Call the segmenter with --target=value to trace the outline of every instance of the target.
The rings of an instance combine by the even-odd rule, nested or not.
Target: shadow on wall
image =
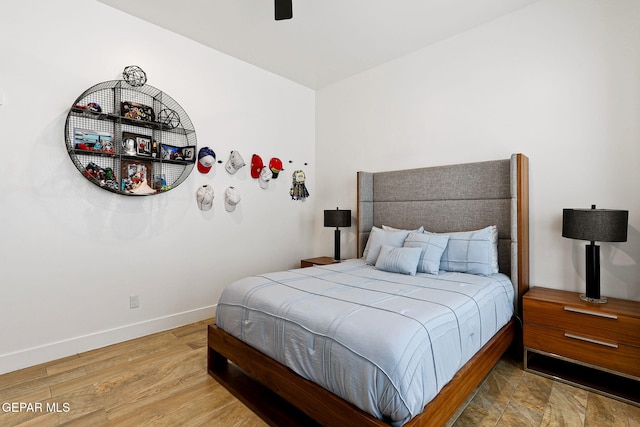
[[[166,193],[152,196],[130,196],[113,193],[98,187],[87,179],[79,172],[67,153],[64,138],[65,111],[55,118],[35,140],[29,163],[39,167],[32,167],[28,175],[31,182],[28,188],[20,190],[30,198],[29,202],[41,209],[52,224],[63,229],[68,235],[105,242],[114,242],[149,239],[182,223],[190,210],[195,208],[195,193],[190,182],[184,182],[181,187]]]

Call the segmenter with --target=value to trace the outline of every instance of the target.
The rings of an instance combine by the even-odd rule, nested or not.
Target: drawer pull
[[[596,316],[612,319],[618,319],[617,315],[605,313],[596,312],[587,310],[579,309],[580,308],[566,307],[565,305],[564,310],[566,311]]]
[[[564,333],[565,337],[579,340],[596,344],[613,348],[618,348],[618,345],[613,343],[606,342],[585,337],[580,336],[568,333]]]

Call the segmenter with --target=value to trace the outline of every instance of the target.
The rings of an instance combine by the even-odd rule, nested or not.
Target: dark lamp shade
[[[336,209],[334,210],[324,210],[324,227],[351,227],[351,210],[342,210]]]
[[[562,236],[565,237],[579,240],[607,242],[623,242],[627,241],[628,216],[628,211],[623,210],[595,209],[563,209],[563,217]]]

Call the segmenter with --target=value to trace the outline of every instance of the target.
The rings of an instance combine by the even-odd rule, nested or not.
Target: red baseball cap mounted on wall
[[[253,153],[251,161],[251,177],[255,179],[258,179],[262,170],[264,166],[262,158],[258,155]]]
[[[279,171],[280,173],[283,169],[282,161],[278,158],[271,158],[270,162],[269,163],[269,169],[271,170],[272,174],[272,178],[275,179],[278,177]]]

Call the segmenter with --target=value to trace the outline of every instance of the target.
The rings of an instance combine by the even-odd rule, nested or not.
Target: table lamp
[[[594,242],[627,242],[628,211],[622,210],[596,209],[596,205],[592,205],[591,209],[563,209],[563,218],[562,237],[590,241],[586,246],[586,293],[581,295],[581,299],[588,302],[607,303],[606,298],[601,298],[600,291],[600,247]]]
[[[340,232],[339,227],[351,227],[351,210],[340,210],[338,207],[334,210],[324,210],[324,227],[336,227],[335,232],[335,238],[334,261],[340,261]]]

